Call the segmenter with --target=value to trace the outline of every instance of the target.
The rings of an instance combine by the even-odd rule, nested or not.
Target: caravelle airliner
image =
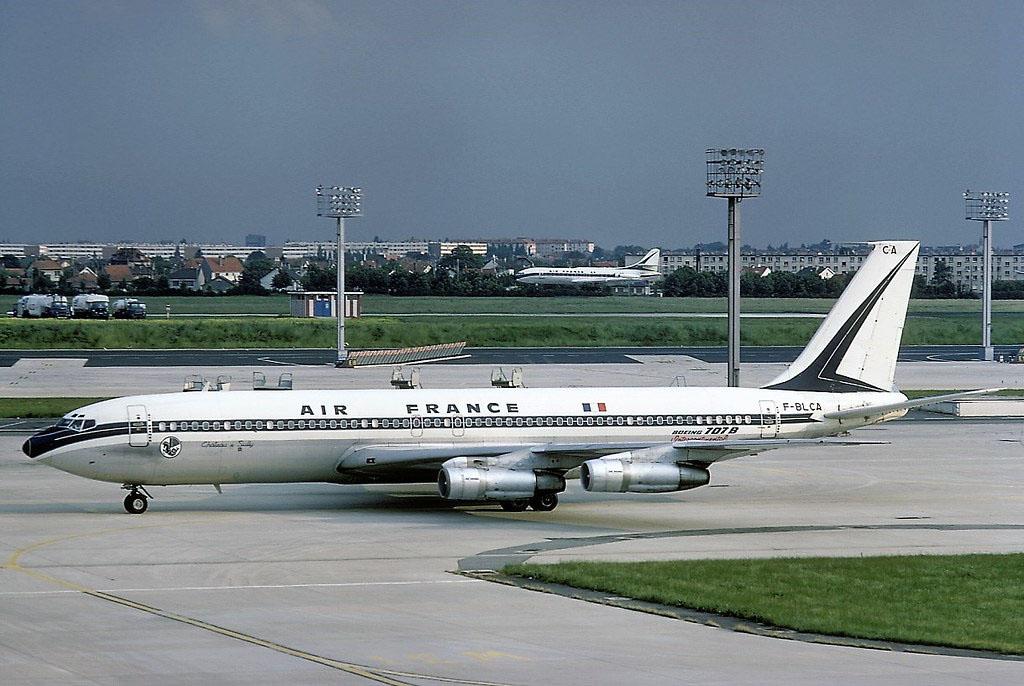
[[[846,443],[833,437],[852,429],[900,417],[910,408],[949,398],[988,392],[984,389],[910,401],[894,387],[894,373],[919,243],[911,241],[879,241],[805,349],[786,371],[762,388],[629,388],[449,389],[187,393],[134,396],[95,403],[72,412],[27,440],[22,450],[31,458],[76,475],[121,484],[129,492],[123,503],[129,514],[147,510],[148,485],[300,482],[379,483],[437,482],[441,497],[455,501],[496,501],[506,510],[552,511],[566,485],[565,473],[579,466],[582,487],[588,492],[674,492],[707,485],[713,463],[785,446]]]
[[[660,249],[654,248],[638,261],[624,267],[529,267],[521,270],[515,274],[516,280],[523,283],[546,285],[582,285],[586,284],[619,285],[648,281],[659,278]]]

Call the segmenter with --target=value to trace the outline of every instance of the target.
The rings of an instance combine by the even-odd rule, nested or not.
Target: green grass
[[[727,312],[727,298],[580,297],[554,297],[534,298],[512,297],[442,297],[438,296],[404,297],[369,294],[363,296],[363,311],[369,315],[428,313],[468,314],[473,313],[596,313],[684,313]],[[186,314],[270,314],[288,315],[289,311],[289,296],[277,294],[268,296],[189,297],[175,296],[143,296],[139,299],[147,304],[150,317],[164,317],[166,304],[171,304],[171,316]],[[794,298],[767,299],[747,298],[742,301],[743,312],[827,313],[834,301],[826,299]],[[936,314],[968,316],[981,313],[981,300],[911,300],[909,310],[911,316]],[[993,300],[993,311],[997,313],[1024,313],[1024,300]],[[12,309],[18,295],[0,295],[0,313]]]
[[[974,390],[972,389],[958,389],[956,390],[902,390],[901,392],[911,400],[919,398],[955,393],[959,390]],[[976,396],[983,398],[987,397],[1000,396],[1017,397],[1024,396],[1024,389],[1014,388],[1008,388],[982,396]]]
[[[352,348],[402,347],[465,340],[471,346],[639,346],[726,345],[726,319],[638,318],[595,315],[591,317],[558,318],[458,317],[366,317],[346,323],[346,340]],[[0,349],[73,348],[242,348],[333,347],[337,335],[334,319],[274,318],[149,319],[140,321],[30,320],[9,318],[0,320]],[[927,344],[978,344],[980,337],[980,326],[963,318],[924,317],[908,319],[902,342],[906,345]],[[745,320],[741,332],[743,345],[805,345],[820,322],[807,319]],[[1002,314],[993,318],[993,341],[998,344],[1013,344],[1024,341],[1024,317]]]
[[[424,313],[514,313],[684,313],[727,312],[727,298],[588,297],[548,297],[544,298],[500,297],[399,297],[373,294],[363,296],[363,309],[367,314]],[[828,299],[798,298],[745,298],[742,302],[743,312],[827,313],[835,301]],[[911,300],[909,310],[913,314],[952,313],[981,313],[981,300]],[[1024,312],[1024,301],[993,301],[993,312]]]
[[[511,565],[504,573],[666,604],[732,616],[796,630],[842,636],[961,647],[1024,654],[1024,554],[1001,555],[909,556],[845,558],[793,558],[754,560],[711,560],[623,563],[564,562],[552,565]]]
[[[103,400],[108,398],[64,397],[42,397],[40,398],[0,398],[0,417],[9,418],[47,418],[60,417],[69,412],[82,406]]]

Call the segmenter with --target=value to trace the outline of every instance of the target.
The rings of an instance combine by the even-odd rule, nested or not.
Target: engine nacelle
[[[580,480],[584,489],[591,492],[613,492],[617,493],[632,492],[650,493],[679,491],[700,487],[709,483],[710,474],[707,469],[661,462],[634,462],[627,459],[603,458],[586,461],[581,465]]]
[[[444,465],[438,475],[438,486],[440,495],[446,499],[457,500],[510,500],[531,498],[539,491],[559,492],[565,489],[565,479],[559,475],[495,468],[489,469]]]

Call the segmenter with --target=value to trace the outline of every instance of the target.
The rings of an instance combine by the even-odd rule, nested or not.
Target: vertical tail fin
[[[647,252],[647,253],[642,259],[635,263],[626,266],[625,268],[647,269],[652,270],[658,270],[660,261],[660,248],[654,248]]]
[[[912,284],[919,245],[918,241],[881,241],[872,243],[873,250],[848,285],[804,350],[786,371],[763,388],[773,389],[839,392],[876,391],[893,391],[895,367]]]

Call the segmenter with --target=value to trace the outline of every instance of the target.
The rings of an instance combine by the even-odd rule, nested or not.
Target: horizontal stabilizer
[[[877,405],[867,405],[860,407],[834,411],[823,413],[824,418],[833,419],[866,418],[904,409],[910,409],[945,401],[987,394],[1003,390],[1002,388],[991,388],[967,391],[915,399],[902,402]]]

